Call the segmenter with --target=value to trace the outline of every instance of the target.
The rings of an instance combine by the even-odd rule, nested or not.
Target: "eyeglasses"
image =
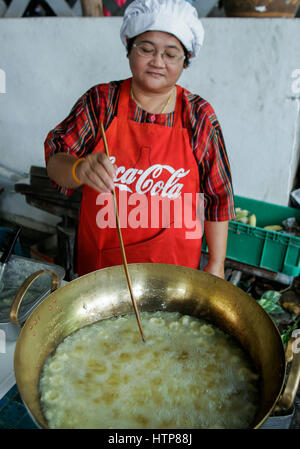
[[[136,50],[139,55],[141,56],[149,59],[154,57],[157,55],[158,51],[154,45],[150,43],[146,42],[142,42],[138,44],[135,44],[134,42],[133,46]],[[166,64],[176,64],[186,56],[182,54],[177,50],[172,48],[169,48],[160,53],[163,60]]]

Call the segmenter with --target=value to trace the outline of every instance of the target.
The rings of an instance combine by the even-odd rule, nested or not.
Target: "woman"
[[[176,84],[182,72],[189,65],[190,59],[196,56],[203,42],[204,32],[196,11],[186,0],[136,0],[126,8],[120,37],[126,46],[132,77],[127,80],[98,85],[89,90],[76,104],[68,117],[56,128],[48,134],[45,145],[48,176],[68,194],[81,185],[83,193],[78,236],[78,274],[81,275],[97,269],[122,263],[117,232],[113,225],[105,228],[99,224],[100,217],[104,221],[104,210],[114,188],[119,201],[123,191],[144,196],[147,201],[138,212],[152,212],[154,198],[163,197],[187,198],[189,194],[205,193],[205,234],[209,251],[209,261],[204,270],[223,279],[229,221],[234,215],[233,196],[229,164],[220,127],[212,108],[204,99],[189,92]],[[126,225],[122,231],[128,263],[139,262],[169,263],[198,268],[201,254],[201,236],[192,239],[186,238],[188,226],[182,223],[180,228],[175,224],[176,218],[159,227]],[[106,156],[99,128],[103,121],[111,158]],[[128,202],[128,217],[132,218],[134,202],[131,198]],[[193,196],[192,205],[194,214],[197,200]]]

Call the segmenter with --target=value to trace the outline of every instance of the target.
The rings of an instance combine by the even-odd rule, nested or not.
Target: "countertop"
[[[13,385],[0,401],[0,429],[37,429],[36,425],[35,425],[27,411],[23,403],[16,384]]]

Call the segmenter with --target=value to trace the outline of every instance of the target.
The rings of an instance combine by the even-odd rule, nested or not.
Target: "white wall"
[[[293,70],[300,68],[300,19],[250,19],[202,18],[206,34],[205,44],[199,56],[183,74],[180,84],[204,97],[213,105],[222,127],[231,163],[235,194],[242,195],[287,206],[299,151],[299,102],[291,90]],[[25,18],[19,19],[0,19],[0,68],[6,73],[6,93],[0,93],[0,164],[28,173],[31,165],[44,165],[43,143],[48,131],[58,124],[68,113],[78,98],[93,85],[130,76],[125,50],[119,38],[121,18]],[[0,209],[42,219],[42,213],[24,204],[24,197],[10,194],[9,198],[4,195],[0,196]],[[50,220],[47,213],[45,220]]]

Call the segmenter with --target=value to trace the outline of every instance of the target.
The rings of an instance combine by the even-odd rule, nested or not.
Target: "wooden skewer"
[[[136,317],[141,335],[143,342],[145,342],[145,339],[142,327],[138,310],[134,297],[130,278],[125,250],[121,231],[120,226],[119,217],[116,198],[115,190],[113,190],[113,197],[116,219],[117,227],[119,238],[124,268],[126,276],[132,302]],[[109,152],[105,134],[105,130],[101,121],[100,127],[106,154],[109,158]]]

